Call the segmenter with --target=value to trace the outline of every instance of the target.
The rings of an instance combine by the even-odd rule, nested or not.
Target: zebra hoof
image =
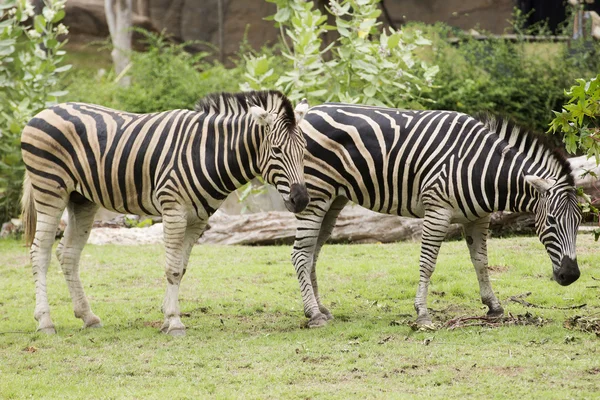
[[[410,325],[412,326],[414,330],[436,330],[435,326],[429,316],[421,316],[423,317],[418,317],[414,324]]]
[[[327,316],[323,314],[318,314],[314,316],[308,321],[308,327],[311,328],[317,328],[322,327],[326,325],[328,320]]]
[[[502,308],[501,308],[494,310],[490,309],[486,315],[486,317],[491,319],[494,318],[499,318],[503,316],[504,314],[504,312]]]
[[[37,331],[48,335],[52,335],[57,333],[56,328],[55,330],[54,326],[49,326],[51,327],[38,328]]]
[[[186,333],[185,329],[172,329],[166,332],[165,333],[173,337],[182,337],[186,335]]]
[[[101,322],[95,322],[97,323],[88,324],[90,325],[86,324],[85,323],[84,328],[89,328],[93,329],[102,328],[103,326]]]
[[[320,310],[321,312],[325,317],[328,321],[333,320],[334,320],[334,316],[332,315],[330,311],[324,308]]]

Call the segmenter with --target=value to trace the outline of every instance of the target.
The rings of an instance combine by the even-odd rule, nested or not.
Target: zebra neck
[[[253,123],[250,115],[224,115],[208,113],[200,122],[200,128],[192,141],[191,162],[197,176],[203,176],[210,185],[210,195],[217,200],[224,199],[229,194],[250,181],[256,176],[260,174],[260,151],[264,136],[264,129]]]
[[[526,212],[534,212],[537,205],[538,199],[537,193],[525,182],[525,177],[534,167],[533,162],[511,148],[510,150],[503,152],[500,163],[495,166],[496,170],[491,172],[494,179],[494,190],[488,194],[488,198],[489,204],[493,204],[492,210],[497,211]],[[490,198],[493,192],[494,199]]]

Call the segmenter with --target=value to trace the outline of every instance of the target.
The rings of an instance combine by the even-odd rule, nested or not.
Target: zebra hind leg
[[[488,216],[478,220],[464,225],[465,238],[469,249],[472,262],[475,268],[479,284],[482,303],[488,306],[489,310],[486,316],[493,318],[502,316],[504,312],[492,289],[488,273],[487,243],[487,239],[490,217]]]
[[[82,319],[84,323],[84,327],[101,327],[101,320],[92,311],[84,291],[79,274],[79,263],[82,250],[86,243],[89,237],[95,216],[99,206],[82,198],[75,202],[72,200],[67,204],[68,214],[68,222],[65,234],[58,245],[56,253],[62,268],[63,274],[67,283],[72,300],[75,317]]]
[[[437,257],[440,247],[446,235],[451,218],[451,211],[441,208],[427,209],[424,216],[421,251],[419,264],[420,264],[419,272],[420,276],[418,288],[414,306],[417,313],[416,325],[423,327],[432,327],[433,323],[427,309],[427,299],[428,287],[430,280],[435,268]]]
[[[344,197],[337,197],[333,202],[324,217],[321,226],[314,253],[312,267],[310,275],[315,298],[321,313],[326,316],[327,320],[332,320],[334,318],[330,311],[321,303],[318,287],[316,268],[317,260],[323,245],[329,238],[334,228],[338,216],[349,200]]]
[[[59,222],[65,207],[65,205],[58,202],[58,205],[53,205],[36,203],[37,221],[36,230],[30,253],[35,287],[36,301],[34,317],[38,324],[38,331],[49,334],[54,334],[56,331],[50,315],[50,310],[47,293],[47,273],[51,257],[52,246],[55,240],[56,232]]]

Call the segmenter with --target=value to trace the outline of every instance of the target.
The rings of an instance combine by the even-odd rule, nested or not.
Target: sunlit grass
[[[493,239],[489,244],[494,288],[507,313],[516,316],[528,312],[544,321],[543,326],[470,327],[452,330],[442,328],[433,332],[414,332],[408,324],[414,319],[413,300],[418,280],[418,242],[386,245],[333,245],[324,247],[318,267],[322,297],[337,318],[325,328],[306,330],[298,286],[290,259],[290,247],[236,247],[196,246],[181,291],[181,307],[188,330],[185,338],[173,338],[157,333],[162,319],[160,309],[165,283],[163,268],[164,254],[161,246],[87,246],[82,257],[82,280],[95,313],[103,319],[103,329],[81,330],[81,321],[74,318],[67,288],[55,258],[50,266],[48,285],[53,319],[59,332],[54,336],[38,335],[33,317],[34,291],[27,250],[15,241],[0,241],[0,398],[319,398],[593,398],[600,393],[600,339],[593,334],[564,329],[563,322],[574,315],[599,315],[600,304],[600,262],[599,244],[586,235],[578,240],[578,256],[583,276],[571,286],[563,287],[551,281],[550,261],[536,238]],[[444,243],[430,289],[429,305],[435,322],[441,324],[454,317],[483,315],[477,281],[464,242]],[[531,291],[526,300],[543,308],[526,308],[507,299]],[[584,309],[551,309],[585,304]]]

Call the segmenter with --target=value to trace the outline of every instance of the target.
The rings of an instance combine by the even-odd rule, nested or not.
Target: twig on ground
[[[444,327],[449,330],[453,330],[458,328],[462,328],[478,326],[493,328],[510,325],[532,325],[541,326],[549,322],[549,320],[541,318],[526,312],[525,314],[513,316],[509,312],[507,316],[497,317],[488,317],[484,316],[470,317],[465,316],[452,319],[445,323]]]
[[[532,294],[531,292],[527,292],[520,295],[511,296],[508,300],[518,303],[526,307],[530,307],[542,309],[551,309],[564,310],[579,309],[584,307],[587,305],[586,303],[567,307],[555,307],[557,306],[548,307],[537,305],[524,300],[522,299]]]

